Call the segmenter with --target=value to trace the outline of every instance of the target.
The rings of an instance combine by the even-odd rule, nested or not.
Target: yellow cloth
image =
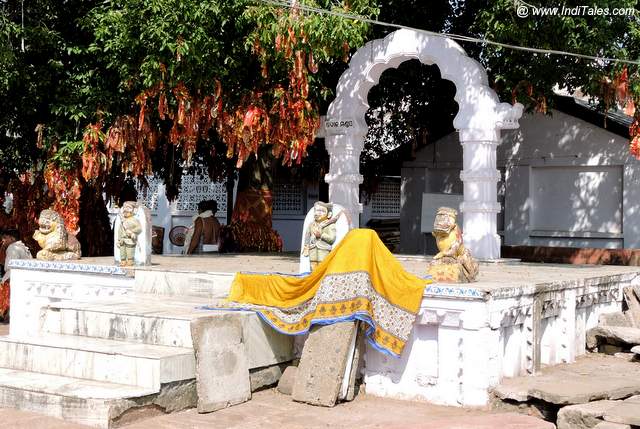
[[[410,333],[422,299],[424,288],[432,280],[419,278],[405,271],[401,265],[379,239],[375,231],[367,229],[356,229],[349,232],[316,269],[309,276],[302,277],[273,274],[257,274],[237,273],[234,279],[226,307],[250,309],[257,311],[265,320],[281,332],[289,334],[300,334],[306,332],[312,324],[324,324],[347,320],[362,320],[368,323],[367,336],[374,346],[396,356],[401,353]]]

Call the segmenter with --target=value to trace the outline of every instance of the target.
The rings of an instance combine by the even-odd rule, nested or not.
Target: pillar
[[[364,143],[365,129],[364,133],[359,133],[335,135],[327,136],[325,144],[326,148],[330,155],[330,170],[325,176],[325,181],[329,186],[329,202],[338,204],[348,210],[353,228],[359,228],[359,217],[362,210],[362,205],[359,200],[360,192],[359,186],[363,181],[363,177],[359,171],[359,165],[360,155],[363,149]]]
[[[497,214],[502,210],[497,200],[497,184],[500,178],[500,173],[497,169],[496,156],[496,149],[500,139],[500,133],[498,129],[466,129],[460,131],[460,141],[463,147],[463,169],[460,175],[464,188],[464,199],[460,209],[463,214],[463,240],[474,256],[480,259],[500,259],[500,238],[497,233]]]

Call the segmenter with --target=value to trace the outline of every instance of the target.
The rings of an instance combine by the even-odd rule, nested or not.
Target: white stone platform
[[[9,337],[0,337],[0,405],[39,412],[98,427],[108,427],[131,410],[151,405],[169,411],[195,405],[194,362],[189,322],[198,317],[225,313],[197,309],[226,295],[236,271],[297,273],[298,257],[291,255],[214,255],[201,257],[155,256],[151,267],[124,269],[111,265],[111,258],[87,258],[75,263],[53,263],[30,260],[12,262],[11,328]],[[481,265],[480,282],[469,285],[428,285],[409,345],[400,359],[389,358],[368,347],[366,354],[365,381],[367,394],[453,405],[486,405],[489,390],[504,377],[534,373],[542,364],[574,361],[575,357],[584,353],[585,331],[596,325],[600,313],[621,310],[622,287],[640,282],[640,270],[635,267],[548,265],[507,263]],[[236,312],[242,317],[244,342],[252,374],[292,359],[292,338],[276,333],[251,312]],[[408,271],[423,276],[427,258],[397,256]]]
[[[183,259],[176,264],[156,265],[142,269],[124,269],[110,265],[110,257],[74,262],[13,261],[12,269],[11,322],[9,336],[0,337],[0,407],[10,407],[38,412],[97,427],[111,427],[133,411],[146,407],[159,408],[167,412],[195,406],[195,361],[190,326],[191,320],[204,316],[216,318],[229,312],[198,309],[226,295],[234,273],[217,273],[205,270],[195,258]],[[244,343],[254,388],[277,381],[277,371],[262,371],[293,359],[293,338],[277,333],[251,312],[233,312],[242,322]],[[184,264],[197,266],[198,271],[185,269]]]

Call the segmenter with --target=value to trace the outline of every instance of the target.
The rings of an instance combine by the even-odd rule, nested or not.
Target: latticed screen
[[[400,217],[400,211],[401,189],[399,179],[386,179],[378,185],[377,191],[372,196],[371,201],[372,215],[379,217]]]
[[[139,201],[142,201],[144,205],[152,211],[157,211],[158,207],[158,196],[159,192],[158,188],[161,182],[158,178],[152,177],[147,177],[148,187],[144,187],[139,183],[136,184],[136,188]]]
[[[197,212],[197,206],[200,201],[213,199],[217,201],[218,213],[224,215],[227,209],[227,192],[225,183],[213,183],[207,178],[191,175],[184,175],[182,178],[182,183],[179,195],[175,203],[175,211],[180,212]],[[139,181],[136,185],[138,200],[155,213],[158,209],[159,187],[162,183],[161,179],[152,176],[147,178],[148,187],[144,187]],[[112,201],[111,206],[115,207]]]
[[[227,192],[225,183],[215,183],[205,177],[190,175],[183,175],[180,193],[176,202],[176,210],[180,211],[197,212],[197,206],[200,201],[213,199],[217,201],[218,214],[222,213],[226,213],[227,207]]]
[[[274,183],[273,202],[273,215],[304,215],[305,213],[304,188],[301,182],[295,182],[284,181],[281,179],[276,179]]]

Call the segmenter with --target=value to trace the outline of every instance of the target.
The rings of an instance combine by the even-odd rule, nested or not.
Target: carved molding
[[[418,324],[427,325],[439,325],[447,327],[461,327],[462,323],[462,311],[447,310],[441,309],[423,309],[418,320]]]
[[[500,172],[496,169],[490,168],[482,168],[484,169],[468,170],[462,170],[460,173],[460,178],[463,182],[465,181],[482,182],[496,182],[500,180],[501,176]]]
[[[50,298],[55,298],[73,300],[71,299],[82,298],[123,297],[133,294],[133,287],[127,287],[108,285],[91,284],[75,285],[71,283],[32,281],[27,281],[25,289],[27,295]]]
[[[363,176],[360,174],[341,174],[329,173],[325,175],[325,182],[330,184],[337,183],[343,183],[354,184],[358,185],[363,183]]]
[[[620,290],[616,287],[608,289],[600,290],[578,296],[576,298],[575,302],[576,308],[581,308],[588,307],[592,305],[603,303],[608,303],[614,301],[618,301],[620,298]]]

